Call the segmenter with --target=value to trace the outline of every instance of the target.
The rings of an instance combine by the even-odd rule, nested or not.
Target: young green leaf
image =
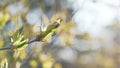
[[[26,48],[28,46],[27,41],[28,43],[28,39],[27,39],[23,41],[22,41],[16,46],[13,47],[13,49],[21,50]]]
[[[59,26],[62,21],[62,19],[58,18],[55,22],[49,25],[47,27],[45,27],[45,29],[42,32],[40,32],[40,34],[38,35],[37,40],[44,41],[46,39],[47,41],[48,37],[51,37],[53,32],[55,32],[55,31]],[[47,37],[47,38],[46,38]]]
[[[13,45],[12,49],[24,49],[28,44],[27,45],[28,39],[24,39],[24,36],[22,32],[23,32],[23,27],[19,28],[11,37],[12,47]]]
[[[13,33],[10,37],[11,37],[11,42],[19,41],[23,38],[22,35],[23,27],[21,27]]]

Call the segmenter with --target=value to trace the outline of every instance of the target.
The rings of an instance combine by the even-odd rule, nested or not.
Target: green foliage
[[[18,30],[16,30],[15,34],[14,32],[10,38],[11,38],[12,46],[13,44],[13,49],[24,49],[28,44],[27,45],[28,39],[24,39],[24,36],[22,32],[23,32],[23,27],[19,28]]]
[[[42,32],[41,31],[37,38],[38,39],[41,41],[47,40],[48,39],[52,37],[52,35],[59,26],[62,21],[62,19],[58,18],[57,20],[44,28]]]
[[[38,7],[34,9],[32,3],[35,3],[32,1],[34,1],[38,2],[35,0],[27,0],[15,1],[11,0],[10,3],[7,4],[0,12],[0,30],[2,29],[0,37],[0,55],[1,68],[22,68],[22,66],[25,68],[62,68],[62,67],[61,63],[55,61],[54,56],[49,52],[51,51],[45,51],[49,53],[45,53],[44,47],[50,49],[45,49],[47,50],[51,49],[49,47],[51,47],[51,42],[47,42],[47,40],[51,39],[53,35],[53,34],[55,31],[57,35],[58,34],[57,32],[61,31],[59,28],[64,23],[61,23],[65,20],[64,18],[66,17],[66,13],[65,11],[61,12],[60,10],[58,14],[58,12],[52,15],[51,15],[44,13],[45,10],[46,13],[46,7],[42,0],[38,0],[40,4],[39,8],[38,9]],[[40,16],[41,15],[42,17],[40,18],[41,22],[40,23],[45,25],[46,26],[44,29],[37,33],[33,30],[34,26],[34,24],[30,24],[30,22],[27,22],[27,16],[30,11],[31,13],[31,10],[35,10],[37,9],[41,10]],[[68,31],[69,29],[72,25],[66,24],[65,24],[66,26],[62,28],[63,33],[64,31]],[[18,9],[19,10],[19,5],[21,10],[21,3],[25,5],[22,5],[22,11],[16,11],[16,6]],[[4,56],[6,56],[7,60],[4,60]],[[30,43],[30,48],[29,46],[26,50],[26,48]],[[67,34],[66,34],[67,37],[71,36]],[[65,42],[67,40],[61,39]],[[54,9],[56,9],[51,7],[53,11]],[[9,32],[13,32],[10,34],[9,36]],[[9,67],[8,64],[7,59],[9,62]],[[11,9],[12,5],[14,7]],[[6,50],[7,51],[2,51],[2,50]],[[60,4],[56,4],[57,6]],[[31,23],[35,23],[37,22],[33,22]],[[22,23],[22,27],[20,27],[21,25]],[[31,39],[33,40],[31,43]],[[57,37],[58,35],[54,36]],[[2,5],[3,3],[1,1]],[[42,4],[44,6],[41,6]],[[52,40],[51,40],[52,42],[54,41]],[[0,5],[1,8],[1,3]],[[47,45],[49,46],[44,46]],[[43,10],[41,9],[45,9]],[[15,14],[14,12],[15,10]],[[43,11],[43,13],[41,12]],[[50,18],[51,16],[51,20]],[[8,33],[7,31],[8,29]],[[13,31],[14,30],[16,31]],[[70,38],[71,40],[71,37]],[[50,43],[50,46],[49,45]]]
[[[11,37],[11,42],[19,41],[20,42],[22,40],[23,36],[22,35],[23,27],[20,28],[13,33],[10,37]]]
[[[116,27],[114,33],[118,32],[118,33],[115,39],[111,40],[106,40],[103,38],[106,34],[103,33],[103,36],[99,37],[99,39],[96,38],[92,40],[88,33],[77,32],[77,28],[73,26],[79,25],[73,21],[71,17],[73,15],[74,17],[74,12],[72,15],[72,11],[69,6],[64,5],[68,2],[65,0],[56,0],[52,1],[46,0],[0,0],[0,68],[50,68],[113,68],[120,67],[120,58],[119,53],[120,55],[119,36],[120,38],[119,33],[120,24],[117,23],[115,27]],[[36,23],[38,24],[39,23],[38,27],[43,26],[47,26],[42,30],[39,31],[41,32],[36,32],[34,27],[34,23],[36,26]],[[106,46],[106,45],[105,40],[107,43],[107,45],[110,45],[108,41],[112,41],[114,40],[116,45],[111,48],[111,47]],[[35,21],[35,22],[29,21],[28,20],[29,16],[31,16],[30,18]],[[57,34],[54,38],[51,37],[53,36],[54,31],[56,35]],[[9,36],[8,37],[10,31],[11,32],[13,33]],[[51,42],[46,40],[51,39],[52,38]],[[107,36],[108,38],[111,34]],[[113,31],[115,29],[113,28],[112,28]],[[100,49],[98,48],[100,45]],[[112,26],[109,28],[111,29]],[[35,17],[38,16],[38,18]],[[25,47],[29,46],[28,47],[28,48]],[[28,19],[27,17],[28,14]],[[29,44],[30,46],[27,45]],[[96,49],[97,46],[97,51]]]

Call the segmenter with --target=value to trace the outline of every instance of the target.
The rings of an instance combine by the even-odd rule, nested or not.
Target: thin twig
[[[0,52],[2,50],[7,50],[16,49],[18,47],[16,46],[12,46],[12,44],[9,46],[5,46],[7,47],[0,48]],[[36,42],[37,40],[38,39],[33,39],[35,40],[29,41],[26,43],[29,44],[33,42]]]
[[[5,46],[7,47],[0,48],[0,50],[9,50],[13,48],[11,44],[9,45],[11,46]]]
[[[42,41],[46,36],[52,32],[54,32],[56,28],[58,28],[60,24],[62,21],[62,19],[58,18],[57,21],[56,21],[53,23],[47,26],[46,30],[45,31],[41,31],[39,35],[37,36],[36,37],[34,40],[29,40],[31,41],[26,42],[26,44],[30,44],[30,43],[38,41]],[[8,47],[6,47],[0,48],[0,50],[4,50],[15,49],[19,48],[19,46],[12,46],[12,44]],[[21,47],[21,46],[20,45],[20,47]]]
[[[7,50],[12,49],[12,45],[11,47],[8,47],[0,48],[0,50]]]

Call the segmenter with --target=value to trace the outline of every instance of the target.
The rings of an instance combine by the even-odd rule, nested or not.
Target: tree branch
[[[31,43],[38,41],[42,41],[46,36],[52,32],[55,32],[55,29],[57,29],[62,21],[62,19],[58,18],[56,22],[55,20],[55,22],[51,24],[46,27],[46,30],[40,32],[40,34],[36,36],[37,37],[33,40],[29,40],[28,42],[25,43],[29,45]],[[22,47],[20,46],[22,45],[17,46],[13,46],[12,42],[11,45],[7,47],[0,48],[0,50],[5,50],[16,49],[20,47],[18,46]],[[23,44],[23,46],[24,46],[24,45]]]

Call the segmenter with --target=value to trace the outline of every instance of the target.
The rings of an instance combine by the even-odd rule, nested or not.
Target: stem
[[[40,41],[45,38],[48,34],[55,31],[55,29],[57,29],[62,21],[63,20],[58,18],[57,21],[56,21],[53,23],[47,26],[46,30],[45,31],[41,31],[41,32],[38,36],[37,35],[35,39],[27,42],[27,44],[29,44],[33,42]],[[17,46],[12,46],[12,44],[8,47],[6,47],[0,48],[0,50],[4,50],[17,49],[19,47]],[[19,30],[22,31],[24,29],[22,28]]]
[[[8,47],[0,48],[0,50],[8,50],[12,49],[12,46]]]

